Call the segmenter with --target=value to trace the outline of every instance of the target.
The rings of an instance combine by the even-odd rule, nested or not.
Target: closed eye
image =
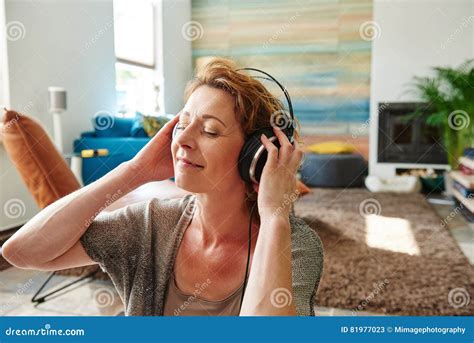
[[[214,137],[218,136],[219,135],[218,133],[204,130],[202,132],[209,136]],[[177,125],[176,128],[176,130],[183,130],[187,127],[183,125]]]

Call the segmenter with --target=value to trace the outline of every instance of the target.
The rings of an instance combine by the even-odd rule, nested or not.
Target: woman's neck
[[[213,246],[225,242],[246,242],[248,239],[248,226],[250,218],[250,212],[247,205],[245,192],[236,192],[230,192],[200,193],[196,194],[196,203],[197,207],[193,221],[196,226],[201,230],[202,236],[202,241],[205,246]],[[258,217],[255,210],[253,215],[252,226],[254,227],[258,226]],[[253,228],[251,233],[255,233]]]

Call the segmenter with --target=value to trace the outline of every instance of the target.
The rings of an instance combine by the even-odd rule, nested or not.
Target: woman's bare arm
[[[138,170],[132,166],[129,162],[125,162],[98,180],[60,199],[46,207],[31,219],[8,240],[2,247],[2,252],[5,259],[12,264],[20,268],[50,270],[61,269],[94,263],[86,253],[79,240],[96,216],[105,208],[118,199],[144,183]]]
[[[261,141],[268,153],[264,168],[258,186],[254,186],[258,193],[258,208],[261,220],[261,224],[248,283],[248,290],[245,292],[240,315],[297,315],[296,308],[293,300],[291,238],[291,229],[289,221],[290,207],[288,201],[295,192],[296,186],[296,173],[303,155],[303,151],[289,142],[288,137],[275,125],[274,132],[280,144],[280,148],[276,147],[266,136],[262,134]],[[284,300],[280,305],[280,297]]]
[[[296,308],[293,301],[291,253],[291,230],[289,221],[276,216],[268,220],[262,219],[257,242],[252,261],[252,267],[249,276],[247,287],[244,296],[240,316],[296,316]]]
[[[10,238],[2,247],[2,253],[5,259],[19,268],[32,269],[54,270],[91,264],[95,263],[86,253],[79,239],[83,235],[97,215],[110,204],[141,185],[151,181],[159,181],[172,177],[174,172],[171,150],[172,131],[180,116],[176,115],[146,144],[132,160],[125,162],[95,182],[60,199],[43,209]]]

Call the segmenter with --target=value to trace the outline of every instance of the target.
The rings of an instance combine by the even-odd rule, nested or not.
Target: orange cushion
[[[6,112],[4,116],[3,143],[9,157],[19,172],[23,180],[40,208],[45,207],[62,197],[80,188],[79,183],[46,132],[38,121],[32,118],[10,110]]]
[[[297,180],[296,184],[296,188],[300,196],[311,192],[311,189],[302,182],[303,181]]]

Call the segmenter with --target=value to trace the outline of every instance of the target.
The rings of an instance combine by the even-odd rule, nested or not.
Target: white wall
[[[7,61],[2,61],[2,78],[6,80],[7,90],[3,89],[3,104],[9,107],[26,113],[39,119],[52,135],[52,118],[47,109],[47,87],[52,86],[65,87],[68,93],[68,109],[63,118],[63,145],[66,154],[72,151],[72,142],[81,132],[92,130],[91,119],[97,111],[106,111],[115,112],[115,61],[113,31],[113,13],[112,0],[46,0],[34,0],[26,1],[4,0],[5,23],[18,22],[22,38],[8,40],[6,46]],[[0,205],[3,209],[5,203],[11,199],[19,199],[25,206],[25,214],[17,218],[9,218],[3,210],[1,217],[0,230],[25,222],[37,212],[37,207],[14,167],[7,158],[3,146],[0,146],[0,172],[1,178]]]
[[[0,39],[0,105],[6,104],[6,100],[9,99],[8,88],[8,81],[7,48],[7,39]],[[6,27],[5,8],[5,0],[0,0],[0,27],[4,28]]]
[[[157,49],[158,79],[161,86],[160,97],[160,103],[163,104],[163,112],[166,113],[176,114],[183,106],[183,96],[185,85],[192,77],[192,46],[191,41],[187,40],[183,37],[182,30],[183,26],[191,20],[191,0],[163,0],[158,2],[156,7],[157,29],[157,44],[155,45]]]
[[[412,94],[404,93],[413,76],[427,76],[431,73],[430,68],[436,66],[457,66],[469,58],[474,58],[474,2],[470,0],[415,0],[411,1],[391,0],[374,0],[374,20],[380,28],[380,37],[373,39],[371,77],[370,153],[369,168],[370,174],[385,177],[393,176],[394,170],[393,165],[386,163],[376,163],[377,135],[377,103],[385,101],[418,101]]]

